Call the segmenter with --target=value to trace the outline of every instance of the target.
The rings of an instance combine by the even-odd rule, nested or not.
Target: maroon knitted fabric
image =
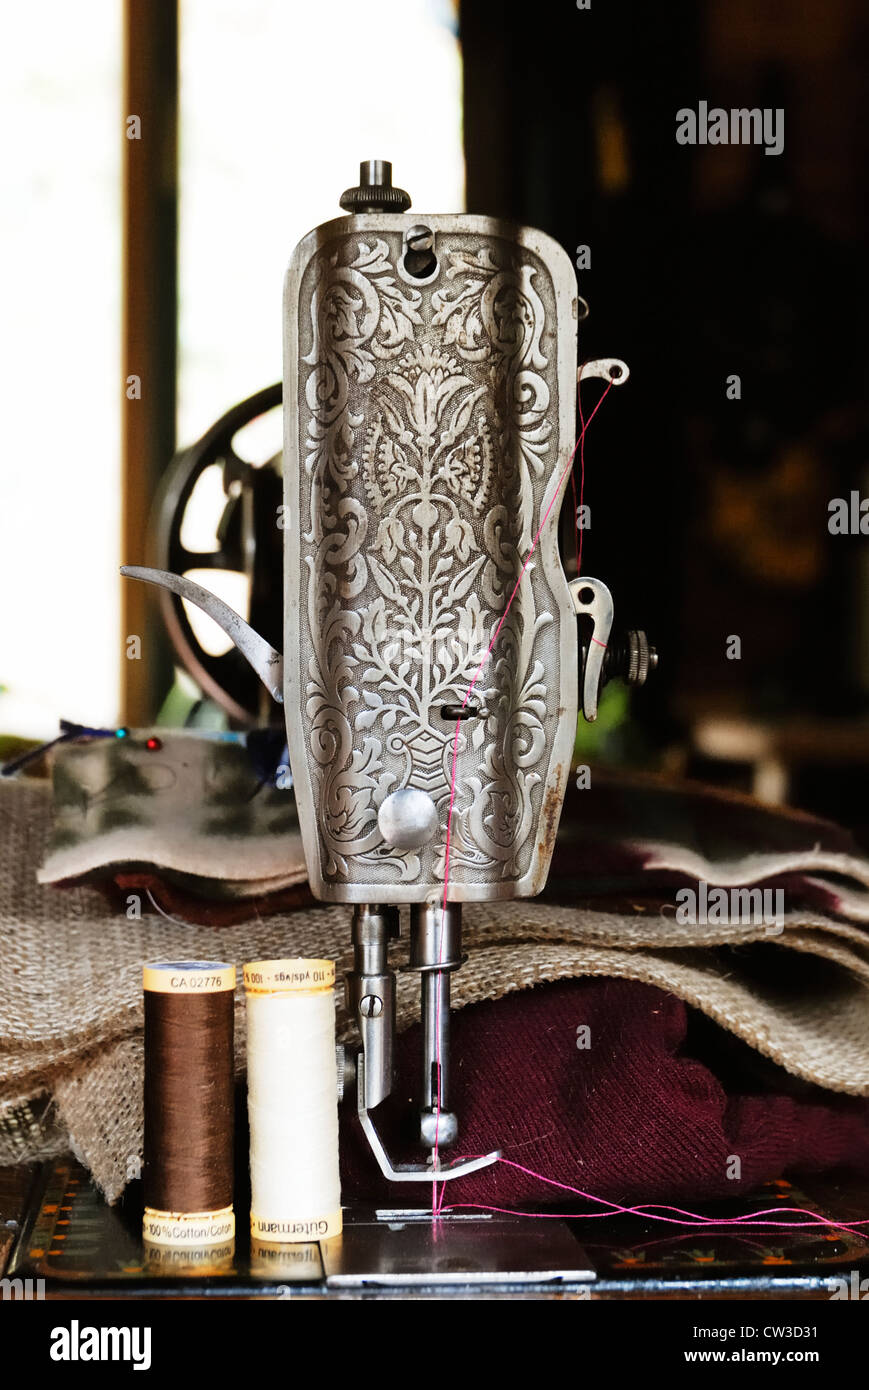
[[[869,1102],[801,1084],[704,1020],[685,1040],[691,1011],[679,999],[651,986],[621,979],[593,978],[546,985],[460,1010],[454,1015],[452,1104],[460,1114],[461,1138],[453,1154],[478,1154],[500,1146],[504,1156],[545,1175],[609,1199],[627,1202],[662,1200],[688,1202],[746,1194],[766,1180],[791,1174],[849,1167],[869,1174]],[[563,1209],[570,1198],[503,1164],[451,1183],[448,1196],[454,1200],[530,1209]],[[418,1094],[419,1036],[417,1027],[398,1038],[396,1093],[375,1114],[395,1158],[420,1160],[402,1127],[411,1117],[412,1095]],[[395,1191],[381,1178],[357,1122],[345,1128],[342,1162],[345,1200],[394,1201]],[[589,1047],[578,1049],[578,1027],[590,1029]],[[727,1178],[733,1155],[740,1159],[741,1178]]]

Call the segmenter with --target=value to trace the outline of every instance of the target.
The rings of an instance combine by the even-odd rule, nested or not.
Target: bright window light
[[[62,0],[32,0],[4,11],[4,35],[0,53],[0,124],[5,132],[3,197],[0,203],[3,323],[3,454],[0,481],[0,732],[40,737],[56,733],[59,716],[89,723],[111,724],[118,716],[120,652],[119,624],[120,414],[122,395],[120,340],[122,7],[114,0],[89,0],[85,7]]]
[[[231,405],[281,376],[281,300],[283,275],[294,244],[316,224],[342,214],[337,201],[344,188],[357,182],[359,161],[372,157],[392,160],[395,183],[410,191],[415,211],[463,211],[464,187],[461,116],[461,65],[454,5],[430,0],[245,0],[181,0],[181,131],[179,443],[189,444]]]

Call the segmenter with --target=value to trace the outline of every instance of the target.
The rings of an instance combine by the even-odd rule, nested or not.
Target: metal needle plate
[[[448,1215],[433,1222],[430,1211],[401,1211],[350,1217],[341,1237],[320,1243],[328,1287],[465,1285],[538,1283],[553,1281],[591,1282],[596,1276],[585,1254],[565,1223],[555,1220],[542,1222],[498,1217]]]

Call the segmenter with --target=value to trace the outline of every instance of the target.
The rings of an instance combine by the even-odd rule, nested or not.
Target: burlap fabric
[[[0,1163],[47,1155],[71,1144],[111,1201],[137,1173],[141,1159],[142,965],[145,960],[202,957],[240,962],[247,958],[298,955],[334,957],[340,972],[349,965],[349,908],[318,907],[222,928],[183,925],[152,914],[137,920],[112,909],[99,891],[91,887],[53,888],[35,879],[50,833],[51,801],[48,785],[25,781],[0,785]],[[789,912],[780,933],[746,925],[687,926],[658,911],[617,912],[531,903],[467,906],[465,940],[469,961],[452,979],[456,1007],[549,981],[585,975],[619,976],[660,986],[701,1010],[795,1075],[839,1092],[869,1096],[869,948],[864,930],[824,915]],[[398,976],[398,1022],[403,1029],[418,1016],[416,977]],[[237,1003],[238,1068],[244,1068],[244,1007],[240,990]],[[343,1003],[336,995],[339,1038],[350,1035]]]

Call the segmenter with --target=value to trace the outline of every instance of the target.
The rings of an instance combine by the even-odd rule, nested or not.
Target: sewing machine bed
[[[234,1252],[219,1247],[182,1269],[176,1250],[146,1257],[141,1240],[141,1184],[132,1183],[116,1207],[108,1207],[78,1162],[69,1156],[40,1165],[0,1168],[0,1277],[43,1280],[46,1299],[115,1298],[358,1298],[379,1297],[611,1299],[830,1299],[836,1280],[869,1273],[869,1238],[834,1232],[675,1231],[635,1218],[552,1220],[474,1216],[446,1216],[434,1228],[427,1210],[346,1210],[343,1237],[317,1245],[252,1248],[244,1221],[239,1219]],[[869,1208],[869,1180],[850,1177],[767,1184],[752,1200],[759,1208],[781,1203],[810,1207],[835,1220],[855,1219]],[[702,1208],[707,1215],[739,1215],[750,1205],[744,1199]]]

